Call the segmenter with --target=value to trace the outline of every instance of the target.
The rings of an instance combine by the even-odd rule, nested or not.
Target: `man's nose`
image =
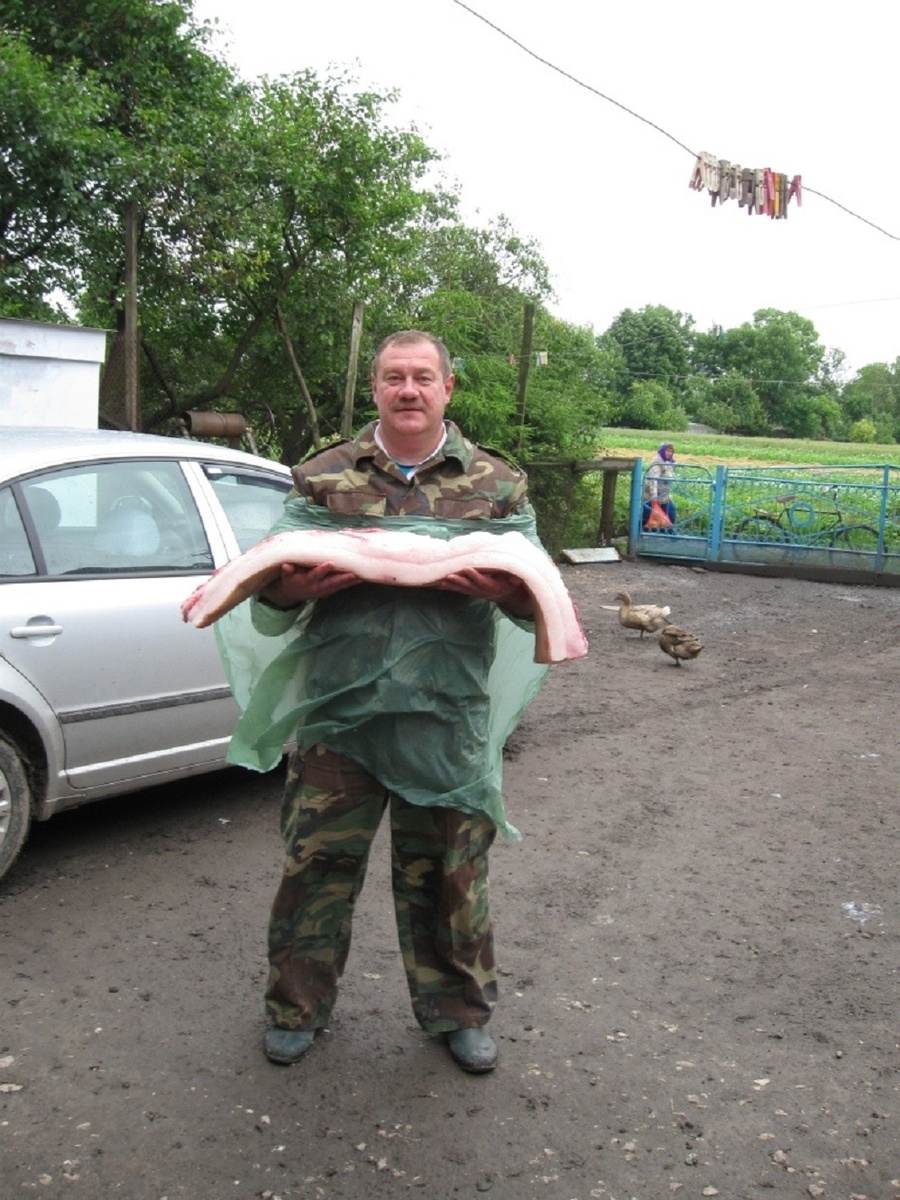
[[[415,396],[419,393],[412,375],[407,375],[402,382],[399,390],[401,395],[406,396]]]

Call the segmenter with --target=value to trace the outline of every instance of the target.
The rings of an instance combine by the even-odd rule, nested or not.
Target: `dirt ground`
[[[900,1197],[900,959],[897,681],[900,677],[900,594],[888,590],[708,573],[691,568],[624,563],[562,568],[592,641],[589,658],[555,668],[510,745],[505,779],[509,810],[525,839],[492,852],[492,892],[502,989],[493,1024],[501,1065],[491,1076],[468,1077],[412,1022],[395,941],[384,836],[379,835],[335,1022],[299,1066],[276,1068],[261,1053],[265,923],[279,868],[277,821],[281,779],[232,772],[59,816],[38,829],[0,890],[3,1003],[0,1024],[0,1198],[359,1200],[417,1194],[438,1200],[486,1195],[492,1200],[660,1200],[666,1197],[889,1199]],[[638,600],[663,602],[707,643],[701,658],[679,669],[651,640],[624,633],[606,606],[623,586]]]

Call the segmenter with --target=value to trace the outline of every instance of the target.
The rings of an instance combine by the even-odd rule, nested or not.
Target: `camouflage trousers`
[[[497,830],[488,818],[447,809],[416,806],[389,792],[354,761],[318,745],[291,760],[283,802],[281,830],[286,854],[283,876],[272,907],[268,941],[270,970],[265,999],[268,1024],[296,1030],[327,1026],[350,948],[354,907],[363,887],[370,848],[386,807],[390,810],[392,886],[399,942],[414,1013],[421,1027],[431,1034],[484,1024],[489,1018],[498,994],[488,896],[488,852]]]

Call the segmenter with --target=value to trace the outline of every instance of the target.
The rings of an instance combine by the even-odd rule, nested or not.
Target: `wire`
[[[804,306],[797,311],[807,312],[822,309],[888,302],[893,302],[900,301],[900,296],[882,297],[875,298],[826,303],[826,304]]]
[[[673,135],[657,124],[539,55],[503,29],[461,0],[453,0],[454,3],[485,24],[534,59],[579,86],[621,109],[638,120],[646,124],[683,149],[696,159],[698,154]],[[815,195],[840,209],[852,217],[868,225],[891,239],[900,241],[900,237],[888,231],[828,196],[804,184],[803,189],[805,193]]]
[[[822,199],[834,205],[849,215],[882,233],[886,236],[894,240],[900,240],[900,237],[886,230],[835,200],[814,189],[809,187],[804,184],[804,192],[816,195]]]
[[[624,365],[612,375],[596,375],[597,382],[614,384],[624,377],[635,380],[657,380],[671,382],[681,382],[700,379],[714,382],[724,376],[712,375],[696,370],[684,374],[633,370]],[[456,372],[459,377],[464,377],[466,366],[489,362],[500,362],[517,368],[519,355],[493,352],[460,355]],[[756,384],[786,386],[815,386],[815,381],[778,378],[767,378],[744,374],[730,373],[735,377],[752,386]],[[547,363],[538,368],[542,370],[562,362],[572,362],[570,358],[561,356],[551,351]],[[619,343],[615,338],[611,338],[620,349],[637,343]],[[515,359],[515,364],[509,361]],[[599,336],[605,337],[608,333]]]
[[[542,57],[485,17],[460,0],[452,0],[456,4],[487,25],[537,61],[583,88],[621,109],[630,115],[655,129],[694,157],[696,153],[663,128],[611,97],[605,94]]]

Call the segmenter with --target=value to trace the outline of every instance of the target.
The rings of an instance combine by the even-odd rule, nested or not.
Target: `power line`
[[[453,0],[454,3],[485,24],[534,59],[560,75],[646,124],[683,149],[696,159],[698,154],[662,127],[613,98],[607,95],[541,56],[483,15],[461,0]],[[893,240],[900,240],[900,236],[894,234],[857,213],[830,197],[803,183],[804,193],[815,195]]]
[[[822,309],[888,302],[893,302],[900,301],[900,296],[894,296],[892,297],[884,297],[836,302],[824,304],[807,306],[803,306],[799,311],[807,312]]]

